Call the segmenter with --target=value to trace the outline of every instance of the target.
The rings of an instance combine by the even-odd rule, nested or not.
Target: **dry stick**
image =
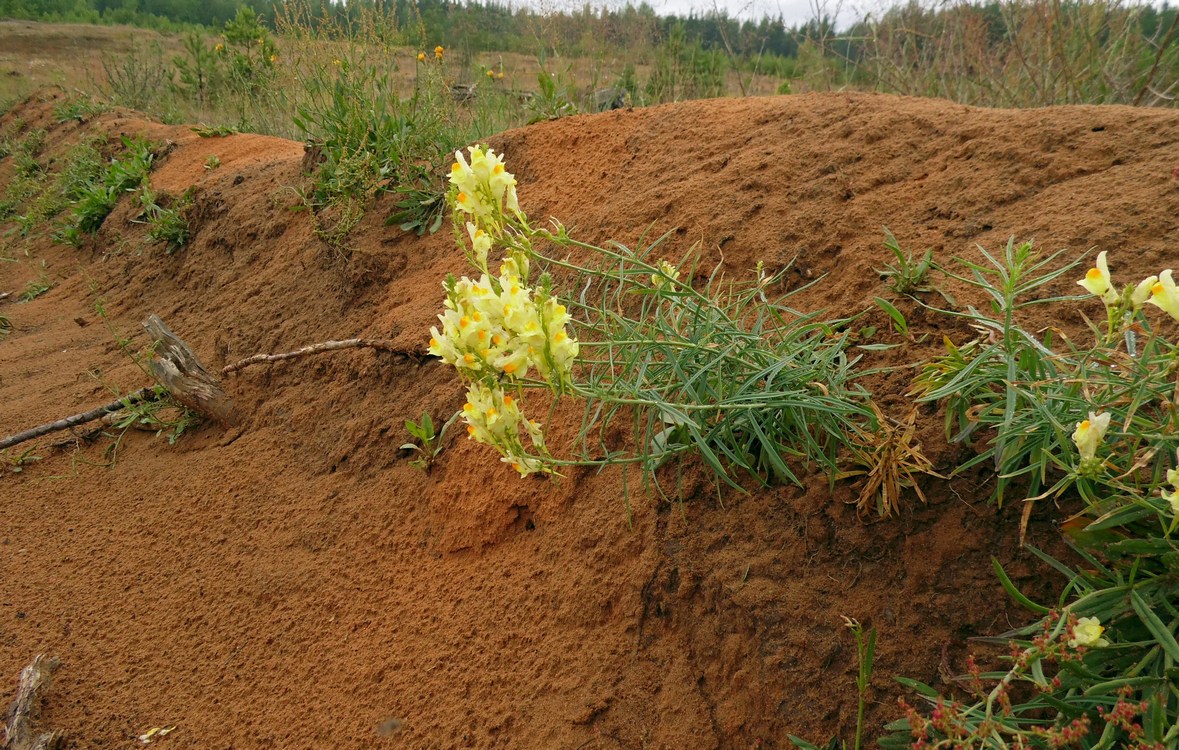
[[[424,352],[403,349],[395,346],[391,340],[383,339],[365,339],[355,338],[341,341],[328,341],[306,346],[294,351],[275,354],[256,354],[226,366],[221,369],[221,375],[229,375],[255,364],[270,363],[323,353],[355,348],[369,348],[393,353],[403,359],[420,361],[428,356]]]
[[[6,714],[0,745],[8,750],[56,750],[63,745],[64,733],[54,731],[42,732],[34,727],[39,723],[42,693],[49,688],[52,674],[60,664],[59,659],[41,654],[21,671],[16,696]]]
[[[137,403],[153,401],[158,399],[153,388],[147,387],[134,392],[123,398],[96,408],[49,423],[32,428],[0,440],[0,451],[26,441],[54,432],[68,429],[101,418],[107,414]]]

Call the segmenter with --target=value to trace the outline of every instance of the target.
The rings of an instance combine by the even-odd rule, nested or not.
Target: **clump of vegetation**
[[[55,118],[60,122],[71,120],[82,122],[109,109],[107,105],[88,95],[78,94],[67,98],[56,105],[53,110]]]
[[[886,238],[883,245],[892,253],[896,264],[886,264],[884,269],[878,269],[877,273],[882,277],[893,291],[903,295],[913,295],[917,293],[934,291],[926,282],[933,265],[933,250],[928,248],[918,259],[913,253],[903,251],[894,235],[885,227]]]
[[[36,278],[29,281],[23,290],[17,297],[17,301],[24,303],[31,302],[44,294],[53,288],[53,282],[49,279],[47,271],[42,263],[42,271]]]
[[[1031,304],[1061,304],[1069,298],[1040,298],[1036,291],[1076,266],[1050,270],[1056,256],[1038,257],[1029,244],[1009,243],[1001,257],[985,253],[986,265],[966,264],[970,275],[959,278],[989,293],[997,317],[973,309],[963,314],[986,336],[957,347],[947,340],[947,354],[928,364],[916,382],[919,399],[945,401],[951,437],[974,439],[980,457],[965,464],[992,463],[998,476],[996,501],[1019,479],[1029,496],[1024,505],[1025,524],[1034,502],[1068,493],[1082,500],[1084,508],[1064,525],[1068,542],[1082,564],[1072,567],[1032,549],[1065,579],[1059,600],[1045,605],[1033,602],[1017,590],[996,561],[996,573],[1012,597],[1043,618],[1000,637],[1012,645],[1006,668],[985,672],[972,661],[961,681],[972,697],[965,701],[947,698],[930,686],[906,680],[934,708],[932,714],[910,708],[881,746],[1043,748],[1068,746],[1154,748],[1179,742],[1179,695],[1175,694],[1174,665],[1179,659],[1176,567],[1179,547],[1172,537],[1179,527],[1179,427],[1175,415],[1179,346],[1158,333],[1148,313],[1152,306],[1179,322],[1179,292],[1169,270],[1119,289],[1113,284],[1104,251],[1078,284],[1102,300],[1106,320],[1092,328],[1093,342],[1085,345],[1063,337],[1038,336],[1020,326],[1017,315]]]
[[[693,284],[680,276],[695,272],[683,261],[678,265],[656,257],[659,241],[637,252],[619,245],[608,249],[575,241],[559,223],[553,231],[533,227],[517,205],[514,179],[494,153],[472,146],[469,166],[460,153],[451,171],[449,196],[457,238],[478,275],[477,279],[449,279],[441,330],[431,330],[430,352],[456,367],[470,386],[463,416],[473,439],[493,445],[520,474],[557,471],[561,465],[637,464],[650,476],[669,459],[690,452],[701,456],[720,481],[739,487],[734,471],[760,482],[801,482],[787,459],[817,463],[835,477],[837,457],[852,447],[852,436],[876,426],[866,393],[852,384],[852,358],[847,355],[848,334],[839,332],[840,326],[795,311],[765,292],[777,279],[763,276],[746,283],[721,282],[715,275]],[[523,391],[538,387],[584,399],[587,405],[580,433],[582,455],[574,461],[557,460],[548,453],[540,424],[524,418]],[[543,243],[590,253],[596,261],[585,266],[535,249]],[[604,438],[622,423],[630,426],[634,441],[623,447]],[[559,269],[576,295],[562,294],[548,273]],[[500,275],[490,272],[492,250],[505,253]],[[521,441],[520,429],[529,434],[531,449]],[[526,377],[534,369],[542,380]]]
[[[57,234],[58,240],[78,247],[86,234],[96,232],[113,209],[122,195],[140,189],[145,183],[154,159],[154,152],[150,143],[142,139],[122,137],[123,152],[111,159],[101,172],[88,180],[79,182],[74,190],[75,198],[69,217]]]
[[[193,189],[189,188],[177,198],[171,199],[157,195],[146,183],[140,190],[140,201],[143,212],[141,220],[148,224],[149,228],[147,237],[150,242],[163,242],[167,254],[172,254],[187,244],[191,231],[188,214],[193,204]]]

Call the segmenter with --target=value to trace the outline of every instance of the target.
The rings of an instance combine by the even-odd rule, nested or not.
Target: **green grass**
[[[143,210],[143,220],[150,226],[147,236],[148,242],[163,243],[166,253],[171,254],[186,246],[191,233],[188,216],[193,203],[193,196],[191,188],[176,198],[164,198],[164,206],[158,202],[161,198],[145,184],[140,193],[140,199]]]
[[[47,272],[43,269],[42,272],[36,279],[30,280],[22,291],[17,297],[17,301],[23,303],[31,302],[44,294],[53,288],[53,283],[49,280]]]

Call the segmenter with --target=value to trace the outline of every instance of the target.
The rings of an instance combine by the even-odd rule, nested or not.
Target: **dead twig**
[[[422,351],[408,350],[395,346],[391,340],[354,338],[345,340],[323,342],[306,346],[290,352],[271,354],[256,354],[223,367],[221,371],[222,376],[232,374],[252,365],[264,363],[271,363],[329,352],[357,348],[370,348],[391,353],[403,360],[421,361],[429,356]]]
[[[35,726],[39,723],[42,695],[50,686],[52,674],[60,664],[59,659],[40,654],[21,671],[16,695],[6,714],[0,746],[8,750],[56,750],[63,746],[64,734],[59,731],[42,732]]]
[[[154,355],[149,364],[153,376],[175,401],[226,427],[234,426],[233,404],[222,389],[219,381],[207,370],[188,346],[168,328],[158,316],[152,314],[143,324],[155,343]],[[0,450],[54,432],[64,430],[101,418],[110,413],[138,403],[157,401],[161,398],[154,387],[147,387],[105,405],[18,433],[0,440]]]
[[[102,418],[108,414],[138,403],[154,401],[159,398],[151,386],[134,392],[120,399],[96,408],[26,430],[11,436],[0,439],[0,451],[18,444],[50,433],[64,430]]]

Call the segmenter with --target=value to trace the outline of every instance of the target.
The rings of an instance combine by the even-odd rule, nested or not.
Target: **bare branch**
[[[222,376],[232,374],[252,365],[264,363],[271,363],[329,352],[357,348],[371,348],[376,350],[389,352],[402,359],[418,362],[430,356],[423,352],[415,350],[408,350],[395,346],[391,340],[354,338],[345,340],[323,342],[303,347],[294,351],[275,354],[256,354],[225,366],[221,371]]]
[[[110,413],[118,411],[132,404],[154,401],[157,397],[152,387],[143,388],[120,399],[96,408],[26,430],[11,436],[0,439],[0,451],[23,442],[54,432],[64,430],[99,419]]]

